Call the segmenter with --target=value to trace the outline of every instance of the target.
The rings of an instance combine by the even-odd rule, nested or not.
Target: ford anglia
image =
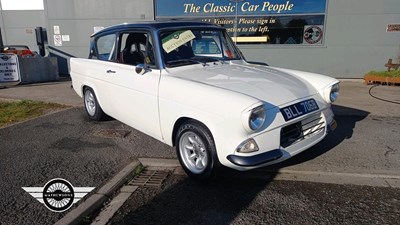
[[[178,22],[149,22],[115,25],[91,35],[89,59],[71,58],[70,65],[73,88],[83,100],[88,117],[94,120],[100,120],[108,115],[170,146],[175,146],[178,158],[187,175],[197,179],[206,179],[212,177],[221,165],[241,171],[266,166],[286,160],[320,142],[336,125],[330,104],[337,99],[339,91],[339,81],[330,77],[312,73],[273,67],[263,63],[248,62],[222,27],[201,22]]]

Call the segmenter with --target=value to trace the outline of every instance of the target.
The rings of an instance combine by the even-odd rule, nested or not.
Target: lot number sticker
[[[162,45],[167,54],[174,50],[195,38],[195,36],[192,31],[188,30],[186,31],[178,31],[173,33],[162,40]]]

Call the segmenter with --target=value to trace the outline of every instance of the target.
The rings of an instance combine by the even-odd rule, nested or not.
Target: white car
[[[99,120],[108,115],[171,146],[175,146],[180,163],[189,176],[199,179],[207,179],[214,175],[220,165],[243,171],[277,163],[287,159],[309,148],[322,140],[336,125],[330,103],[336,100],[339,90],[339,81],[331,77],[305,72],[272,67],[262,63],[248,63],[222,27],[205,23],[183,22],[146,22],[133,24],[123,24],[107,28],[92,35],[89,59],[75,58],[70,59],[71,76],[74,90],[83,99],[87,115],[94,120]]]

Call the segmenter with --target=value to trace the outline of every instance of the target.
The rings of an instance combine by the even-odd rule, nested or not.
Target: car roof
[[[202,22],[180,21],[141,21],[143,22],[127,23],[121,24],[108,27],[91,35],[91,37],[92,37],[103,34],[104,33],[109,33],[114,32],[119,30],[123,30],[131,28],[134,29],[148,29],[157,30],[166,28],[181,27],[205,27],[217,29],[223,29],[222,27],[208,23]]]

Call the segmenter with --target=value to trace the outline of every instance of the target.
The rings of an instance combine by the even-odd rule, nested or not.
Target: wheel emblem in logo
[[[60,212],[64,211],[68,209],[72,206],[74,199],[74,191],[72,185],[67,181],[63,179],[54,179],[50,181],[44,186],[43,193],[43,197],[44,203],[46,207],[53,211],[57,211]]]
[[[46,183],[44,187],[23,187],[24,190],[34,197],[40,202],[44,204],[48,209],[54,212],[63,212],[69,209],[73,204],[77,202],[95,188],[93,187],[75,187],[68,181],[64,179],[60,178],[56,178],[51,180]]]

